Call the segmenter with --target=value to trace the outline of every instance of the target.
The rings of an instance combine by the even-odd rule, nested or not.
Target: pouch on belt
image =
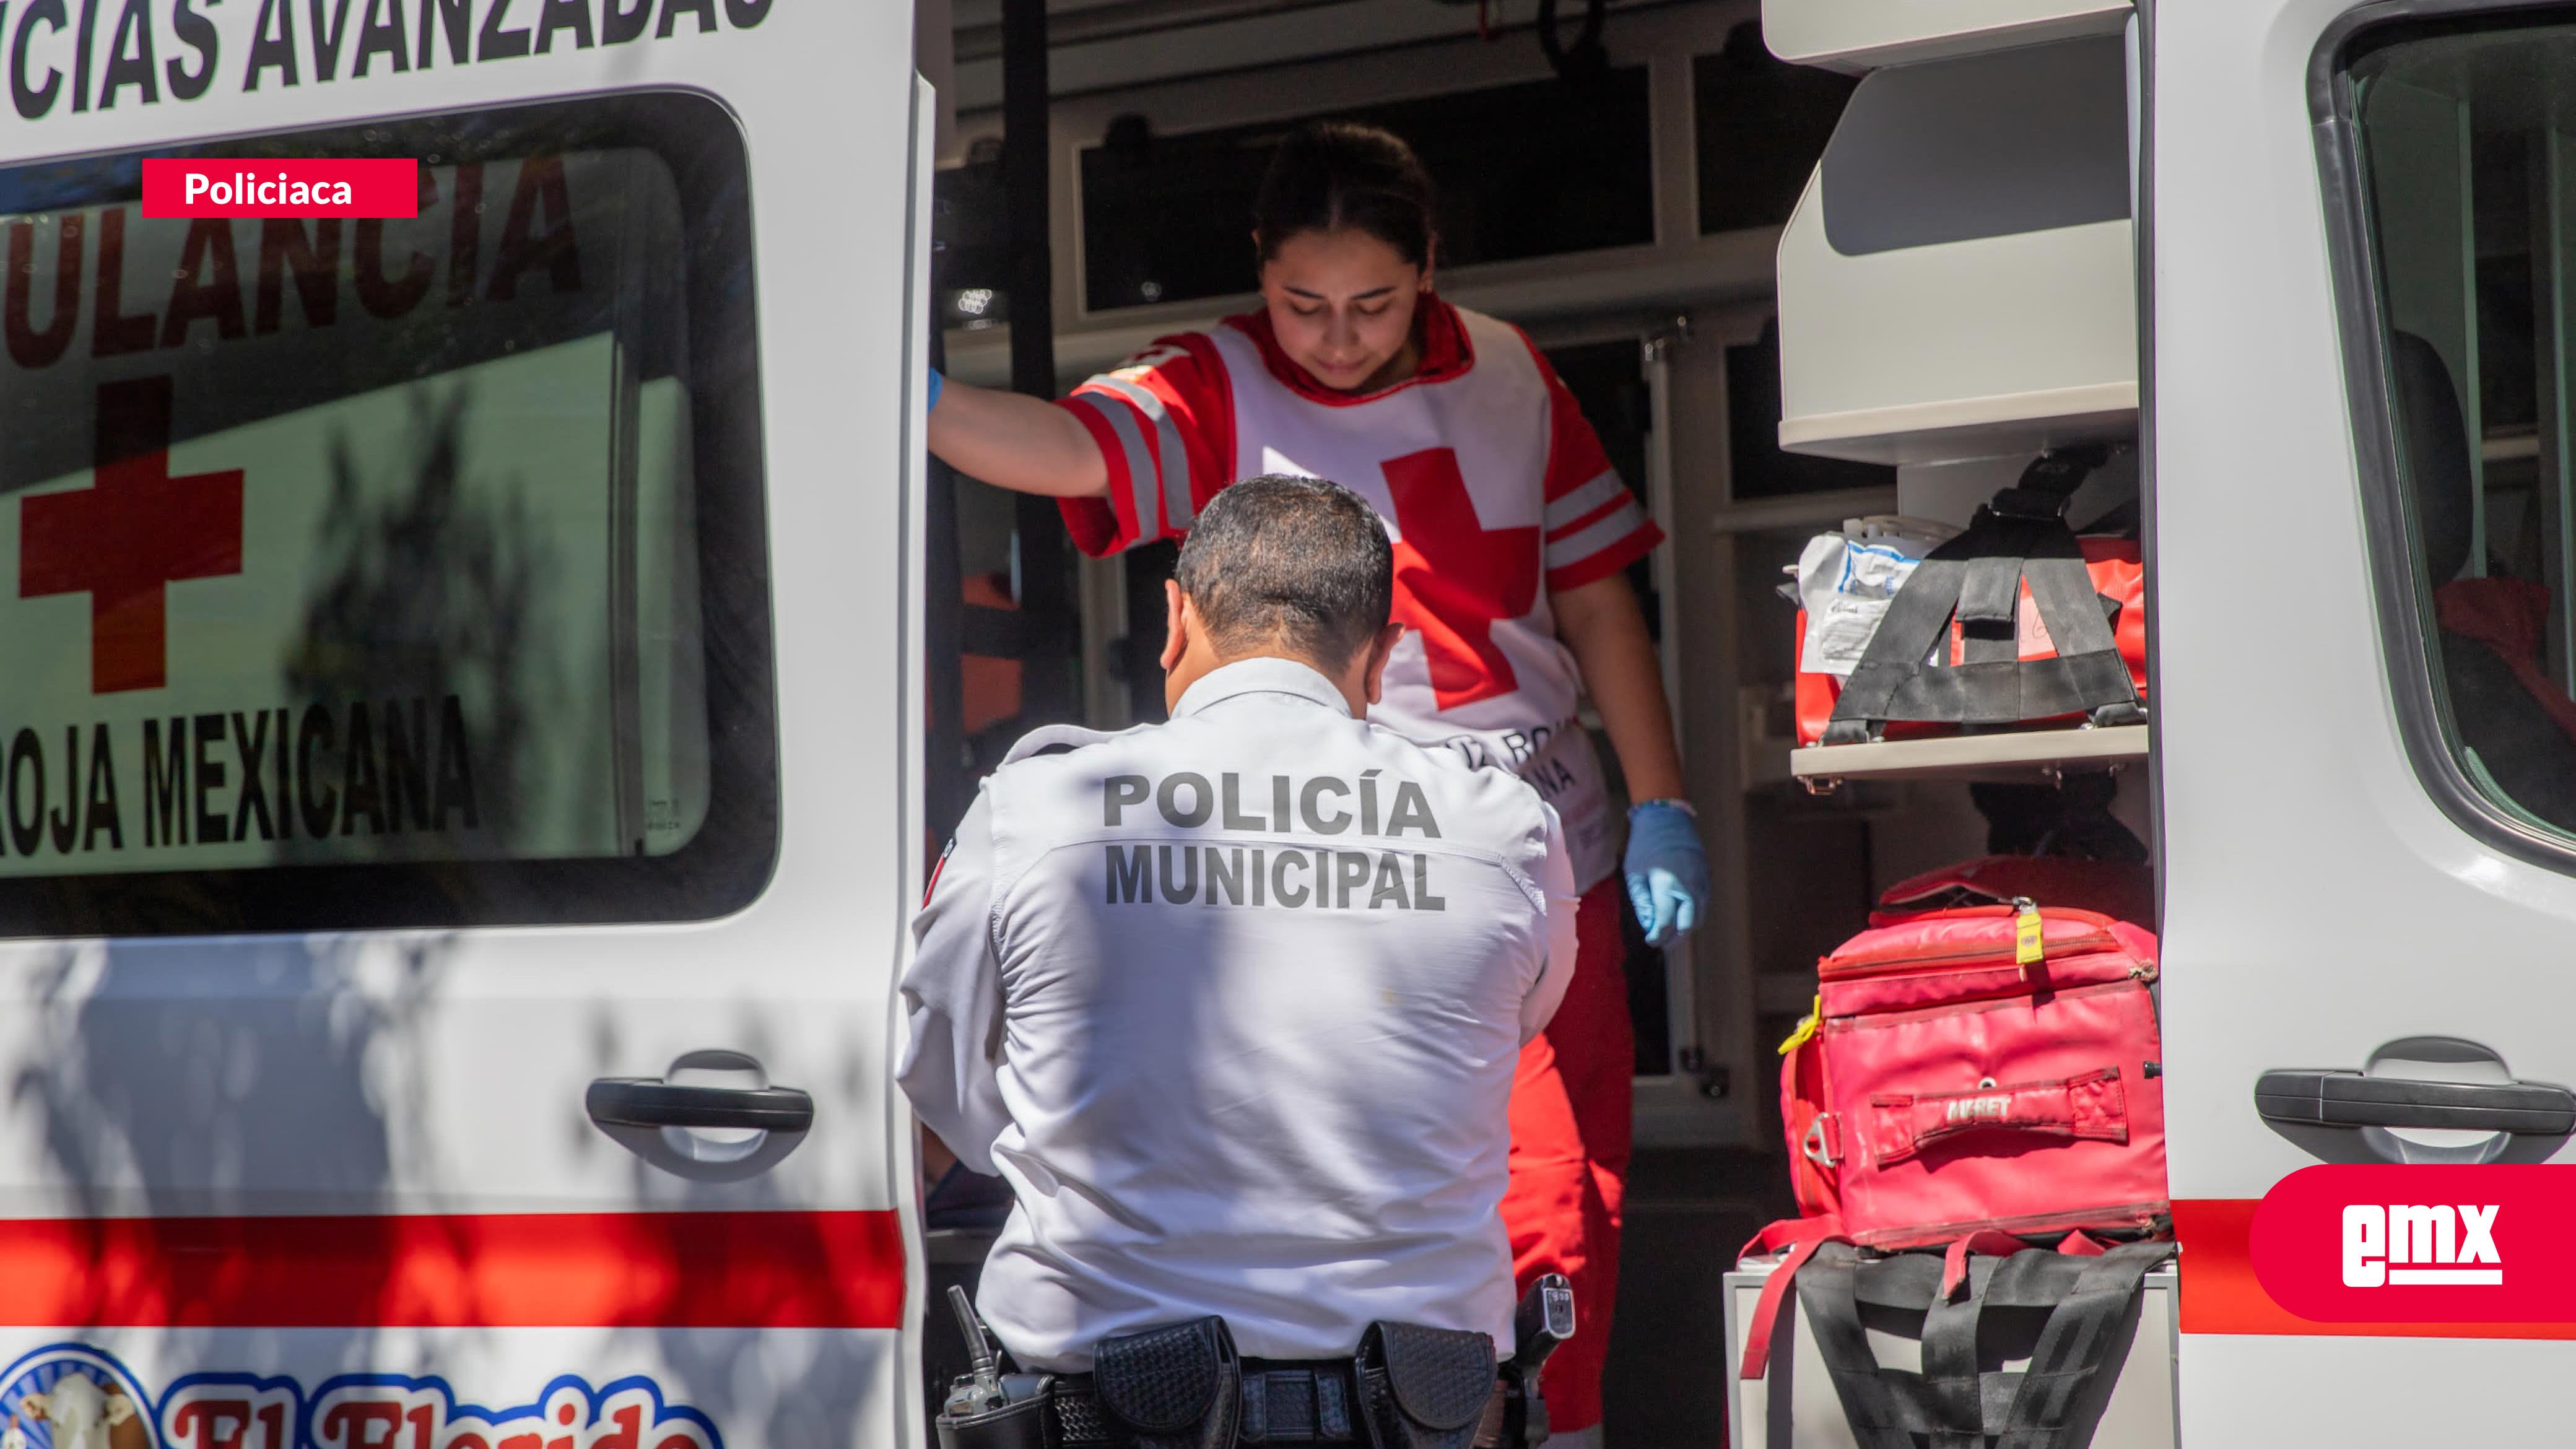
[[[1372,1324],[1363,1336],[1356,1364],[1369,1435],[1376,1449],[1467,1449],[1479,1440],[1490,1406],[1498,1415],[1501,1405],[1493,1343],[1488,1334],[1382,1321]]]
[[[1221,1317],[1209,1317],[1103,1339],[1094,1351],[1093,1386],[1111,1429],[1114,1442],[1126,1449],[1233,1449],[1241,1411],[1240,1363],[1230,1333]]]

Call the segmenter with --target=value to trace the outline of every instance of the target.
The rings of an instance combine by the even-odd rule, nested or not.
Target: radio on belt
[[[1516,1347],[1512,1357],[1499,1367],[1506,1397],[1506,1424],[1519,1426],[1516,1440],[1507,1437],[1507,1449],[1535,1449],[1551,1436],[1548,1413],[1537,1388],[1543,1364],[1558,1346],[1573,1337],[1577,1327],[1574,1300],[1569,1280],[1564,1275],[1548,1272],[1535,1281],[1516,1307],[1514,1327]]]

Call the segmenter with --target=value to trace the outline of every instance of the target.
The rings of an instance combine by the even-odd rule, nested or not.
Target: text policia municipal
[[[1165,903],[1325,909],[1446,910],[1446,899],[1432,891],[1429,856],[1422,852],[1207,843],[1106,844],[1104,898],[1108,904]],[[1307,833],[1330,836],[1348,833],[1392,841],[1412,836],[1435,841],[1441,833],[1417,782],[1381,779],[1382,771],[1369,770],[1355,782],[1325,775],[1299,781],[1280,774],[1247,782],[1234,772],[1210,778],[1185,770],[1155,781],[1140,775],[1111,776],[1102,782],[1103,825],[1113,828],[1197,828],[1214,822],[1227,831]]]
[[[241,92],[399,73],[445,65],[466,65],[587,48],[751,28],[765,20],[775,0],[257,0],[257,14],[237,72]],[[226,63],[222,31],[208,13],[218,0],[0,0],[10,92],[18,115],[32,121],[64,109],[77,114],[132,104],[198,100],[213,88]]]

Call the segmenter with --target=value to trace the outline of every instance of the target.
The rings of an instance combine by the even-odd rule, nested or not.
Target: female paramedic
[[[1408,625],[1371,718],[1416,739],[1515,770],[1557,808],[1583,888],[1579,964],[1554,1023],[1523,1052],[1513,1094],[1510,1186],[1503,1208],[1523,1289],[1542,1271],[1563,1271],[1576,1287],[1578,1332],[1544,1371],[1551,1421],[1561,1431],[1586,1431],[1600,1422],[1599,1376],[1614,1300],[1621,1199],[1630,1150],[1632,1052],[1615,875],[1655,945],[1692,930],[1709,897],[1708,865],[1687,803],[1656,657],[1624,569],[1662,539],[1615,472],[1568,390],[1517,327],[1446,304],[1433,291],[1433,185],[1409,146],[1381,129],[1312,123],[1284,141],[1259,188],[1254,229],[1263,307],[1205,330],[1168,337],[1057,403],[957,384],[933,385],[929,448],[959,471],[1004,487],[1058,497],[1076,544],[1095,557],[1187,532],[1197,511],[1235,478],[1285,472],[1332,478],[1370,499],[1395,539],[1397,620]],[[1623,863],[1600,764],[1575,714],[1581,693],[1593,699],[1633,797]]]

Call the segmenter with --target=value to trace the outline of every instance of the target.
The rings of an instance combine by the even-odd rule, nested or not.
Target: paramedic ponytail
[[[1254,206],[1255,237],[1260,260],[1267,263],[1287,240],[1304,232],[1357,229],[1390,245],[1411,265],[1429,267],[1434,247],[1435,190],[1429,173],[1408,144],[1382,128],[1346,122],[1310,122],[1293,131],[1281,144],[1263,177]]]

